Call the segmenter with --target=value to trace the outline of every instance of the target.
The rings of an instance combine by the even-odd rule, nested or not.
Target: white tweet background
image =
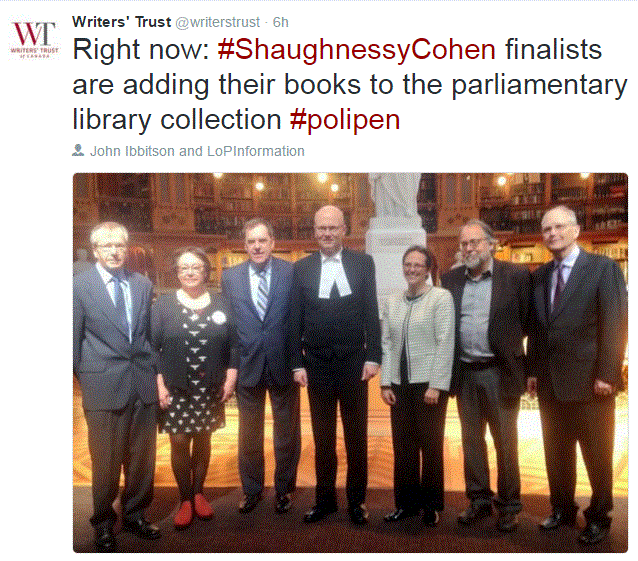
[[[71,303],[72,175],[77,172],[251,172],[369,171],[488,172],[506,171],[573,172],[626,172],[632,182],[636,168],[636,25],[638,10],[634,2],[33,2],[3,2],[0,8],[3,25],[3,162],[5,167],[3,236],[5,252],[1,290],[5,297],[5,445],[5,508],[15,513],[4,538],[25,550],[71,555],[71,509],[69,461],[71,457]],[[422,36],[434,43],[493,43],[496,48],[496,60],[413,60],[399,67],[395,61],[323,61],[309,67],[298,61],[218,61],[216,42],[230,36],[256,38],[269,43],[313,43],[322,38],[331,43],[407,43]],[[629,79],[620,102],[613,95],[469,96],[452,101],[449,89],[452,77],[485,78],[504,72],[507,78],[608,78]],[[143,145],[183,147],[233,145],[305,147],[305,158],[71,158],[75,143],[81,143],[85,154],[97,146]],[[73,56],[73,37],[97,38],[102,42],[138,40],[142,43],[208,43],[208,60],[148,61],[143,47],[143,61],[116,61],[109,66]],[[210,113],[234,112],[238,108],[283,115],[281,131],[163,131],[158,125],[159,114],[189,111],[191,107],[203,107]],[[399,131],[316,131],[312,135],[290,130],[288,114],[298,106],[315,113],[338,113],[341,106],[362,113],[399,113]],[[209,99],[200,102],[192,96],[122,96],[119,85],[126,77],[144,78],[151,72],[161,76],[170,71],[184,77],[209,77]],[[599,43],[603,54],[599,60],[507,61],[503,45],[511,36],[523,43],[549,43],[556,37],[571,43]],[[276,15],[288,19],[288,28],[230,29],[139,29],[134,17],[249,17],[271,22]],[[129,131],[73,131],[73,107],[88,107],[103,113],[153,112],[153,123],[144,137]],[[17,44],[13,21],[55,21],[52,40],[61,50],[52,60],[18,60],[8,51]],[[285,71],[298,78],[358,77],[363,89],[359,95],[281,95]],[[217,76],[229,72],[243,79],[264,76],[277,79],[272,95],[223,96],[217,93]],[[439,78],[445,88],[440,95],[403,95],[401,78],[414,72],[422,79]],[[111,77],[116,89],[111,95],[78,96],[72,93],[73,79]],[[131,17],[124,29],[75,29],[70,16]],[[370,95],[367,81],[372,74],[395,81],[395,94]]]

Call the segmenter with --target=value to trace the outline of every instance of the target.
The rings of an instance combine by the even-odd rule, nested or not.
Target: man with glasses
[[[157,382],[149,340],[152,285],[144,276],[126,271],[124,267],[127,257],[128,231],[116,222],[104,222],[92,230],[90,240],[96,260],[96,265],[73,278],[73,368],[81,386],[92,466],[93,515],[90,520],[95,530],[95,547],[98,552],[111,552],[117,548],[113,529],[117,516],[112,505],[118,494],[121,470],[124,466],[125,483],[121,499],[123,512],[123,529],[145,539],[160,538],[160,531],[145,520],[144,511],[152,500],[156,449],[156,408],[158,397]]]
[[[564,206],[558,206],[546,212],[541,221],[543,242],[553,255],[553,260],[538,269],[533,276],[533,307],[530,326],[528,391],[533,395],[538,393],[552,514],[540,523],[540,530],[551,531],[563,525],[574,525],[578,508],[574,500],[576,480],[576,443],[580,445],[592,490],[591,503],[584,513],[587,524],[578,541],[586,545],[596,544],[607,536],[611,522],[615,409],[615,394],[624,385],[621,374],[627,339],[628,313],[625,279],[617,263],[607,257],[586,252],[576,242],[580,231],[574,211]]]
[[[466,494],[471,502],[467,509],[458,515],[458,524],[470,525],[492,514],[492,501],[498,511],[497,528],[505,533],[515,530],[518,525],[517,515],[522,509],[520,497],[520,477],[518,459],[517,420],[521,395],[525,389],[524,355],[523,340],[526,330],[530,290],[530,275],[527,269],[494,259],[493,254],[497,242],[490,227],[480,220],[470,220],[460,229],[459,244],[463,266],[451,270],[442,277],[442,285],[452,292],[456,311],[456,343],[451,392],[457,395],[458,407],[462,433]],[[496,447],[497,464],[497,496],[491,491],[485,432],[488,424]]]
[[[291,359],[295,380],[302,386],[307,386],[315,448],[316,504],[304,517],[305,523],[314,523],[337,511],[336,480],[337,469],[336,436],[337,404],[340,408],[347,460],[346,492],[349,516],[353,524],[366,524],[368,516],[365,501],[367,482],[367,438],[368,380],[378,374],[381,357],[380,326],[376,291],[374,263],[371,256],[343,248],[342,243],[346,230],[343,212],[335,206],[323,206],[314,215],[314,231],[319,251],[295,262],[291,314]]]

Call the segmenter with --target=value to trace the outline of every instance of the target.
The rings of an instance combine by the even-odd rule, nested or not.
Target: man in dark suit
[[[116,546],[113,528],[117,515],[111,506],[119,491],[120,470],[124,467],[125,483],[121,500],[123,508],[123,528],[145,539],[160,538],[160,531],[145,520],[143,511],[152,501],[156,444],[156,406],[158,398],[156,376],[149,340],[150,312],[152,285],[145,277],[124,269],[127,255],[128,233],[124,227],[114,222],[104,222],[91,231],[90,239],[97,264],[73,278],[73,354],[74,374],[78,377],[82,390],[83,406],[88,429],[89,448],[92,462],[92,483],[94,510],[91,522],[95,529],[95,546],[98,551],[114,551]]]
[[[336,451],[336,428],[337,406],[339,402],[343,427],[348,469],[345,483],[351,521],[357,525],[367,522],[367,511],[364,503],[367,484],[367,414],[368,380],[378,373],[381,357],[379,313],[376,292],[374,264],[370,256],[342,248],[342,242],[346,229],[342,212],[334,206],[324,206],[314,216],[314,232],[320,251],[295,262],[291,316],[291,356],[295,380],[302,386],[307,386],[315,448],[316,490],[316,504],[304,517],[304,522],[314,522],[337,510],[336,485],[337,460]]]
[[[489,468],[485,438],[485,427],[489,425],[497,455],[497,494],[494,503],[498,511],[497,528],[505,532],[514,531],[518,525],[517,514],[521,511],[517,424],[520,398],[525,389],[524,351],[523,343],[528,315],[530,288],[530,275],[527,269],[494,259],[492,255],[496,241],[489,226],[480,220],[470,220],[460,231],[459,241],[464,266],[453,269],[442,277],[442,285],[452,292],[456,311],[456,344],[451,393],[457,395],[462,434],[466,493],[471,502],[468,508],[458,515],[458,522],[467,525],[491,514],[493,493],[490,487]]]
[[[276,464],[274,478],[276,496],[275,511],[283,514],[290,509],[295,485],[301,445],[299,411],[299,386],[294,382],[290,368],[287,341],[293,268],[289,262],[270,256],[275,244],[272,224],[261,218],[254,218],[244,225],[244,235],[248,261],[224,271],[222,278],[222,290],[230,306],[238,333],[237,344],[232,353],[231,366],[239,372],[235,383],[225,384],[224,399],[228,399],[236,387],[239,416],[239,445],[238,450],[239,468],[244,494],[239,510],[243,513],[251,512],[260,500],[264,484],[264,413],[266,390],[269,394],[273,419],[273,440]]]
[[[615,262],[604,256],[589,254],[575,243],[580,231],[573,210],[560,205],[545,213],[541,221],[543,241],[555,258],[533,274],[533,309],[529,346],[530,363],[528,389],[532,395],[538,393],[552,514],[539,525],[542,530],[552,530],[564,524],[573,526],[578,508],[574,501],[576,478],[576,443],[580,445],[592,489],[591,503],[584,513],[587,524],[578,541],[585,544],[595,544],[607,536],[611,522],[614,430],[615,418],[615,394],[623,385],[621,374],[627,339],[628,314],[626,285],[622,272]]]

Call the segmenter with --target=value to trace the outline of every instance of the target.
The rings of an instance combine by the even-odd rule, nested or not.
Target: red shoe
[[[176,530],[180,530],[188,527],[192,523],[193,519],[193,507],[191,501],[182,502],[178,511],[174,518],[174,525]]]
[[[213,511],[210,505],[206,499],[203,494],[199,493],[194,495],[194,504],[195,512],[199,518],[205,520],[209,519],[213,517]]]

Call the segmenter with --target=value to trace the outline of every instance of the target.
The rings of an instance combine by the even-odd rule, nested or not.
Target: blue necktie
[[[258,287],[257,296],[257,310],[260,318],[263,322],[265,316],[268,300],[268,288],[266,276],[266,271],[260,271],[259,274],[260,279]]]

